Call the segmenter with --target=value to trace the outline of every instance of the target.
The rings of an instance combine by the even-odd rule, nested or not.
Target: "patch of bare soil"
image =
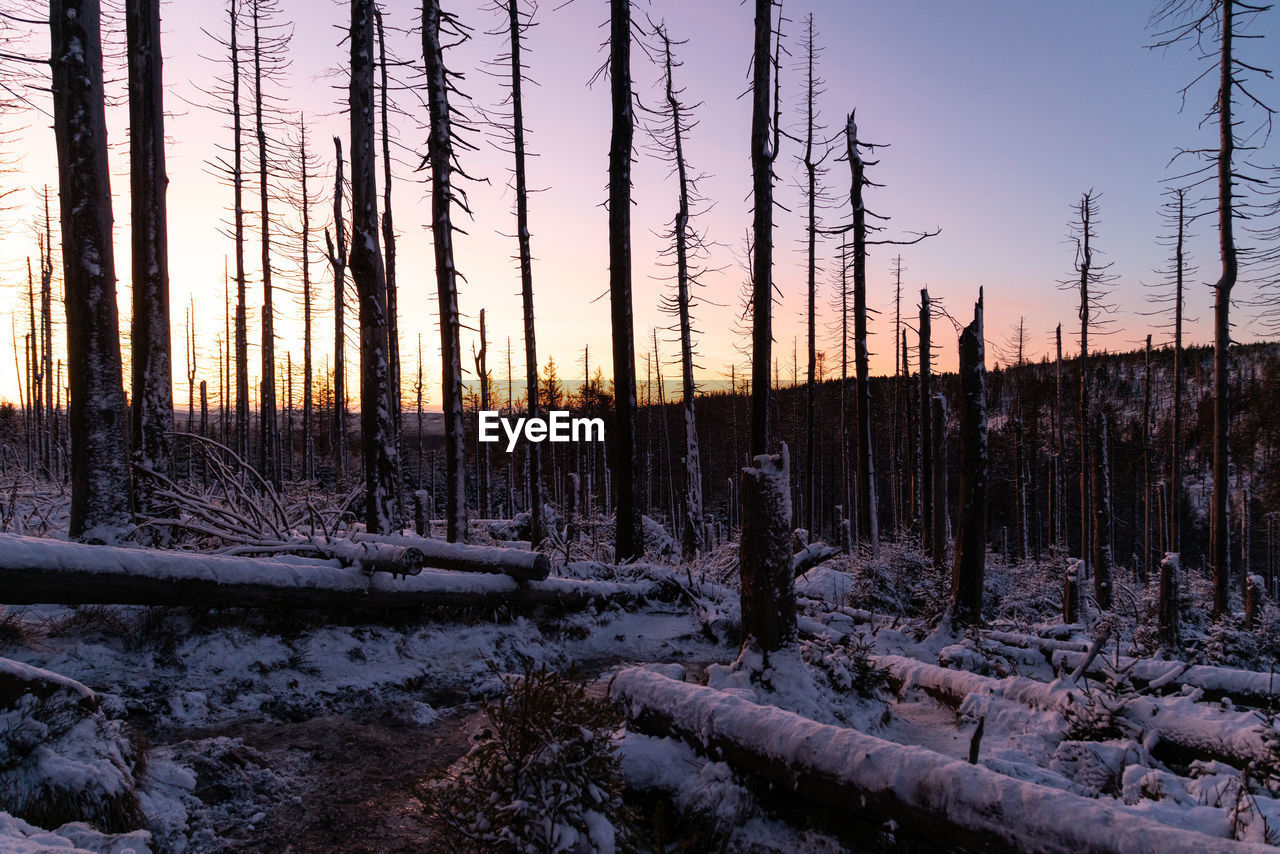
[[[488,721],[475,705],[468,704],[443,711],[437,719],[425,726],[407,724],[390,715],[366,722],[339,715],[327,715],[300,722],[242,721],[212,730],[182,732],[183,738],[229,737],[239,739],[270,767],[293,766],[304,783],[288,798],[282,798],[268,808],[250,832],[224,835],[219,851],[288,854],[341,851],[356,854],[389,854],[442,851],[425,819],[418,791],[424,782],[437,777],[468,750]],[[197,794],[218,781],[201,779]]]

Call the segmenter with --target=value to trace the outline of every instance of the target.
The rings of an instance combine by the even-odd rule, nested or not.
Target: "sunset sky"
[[[862,138],[881,143],[867,205],[890,219],[884,237],[941,227],[941,235],[913,247],[874,247],[869,263],[875,373],[893,370],[891,258],[902,252],[905,315],[914,315],[923,285],[957,317],[969,315],[980,284],[987,294],[988,365],[1020,316],[1025,318],[1032,355],[1047,352],[1059,322],[1074,354],[1075,296],[1056,287],[1072,274],[1071,207],[1090,188],[1102,198],[1097,244],[1116,275],[1114,332],[1092,346],[1130,350],[1157,324],[1146,288],[1166,258],[1158,210],[1175,149],[1213,144],[1213,128],[1199,126],[1214,93],[1211,82],[1192,88],[1182,111],[1179,89],[1205,68],[1186,48],[1148,51],[1150,2],[1061,2],[788,0],[785,35],[792,57],[783,69],[785,123],[798,131],[803,80],[798,39],[805,15],[814,13],[825,89],[819,105],[832,138],[854,108]],[[540,7],[526,44],[529,77],[525,109],[531,148],[531,219],[539,362],[554,357],[562,377],[579,378],[583,348],[610,372],[605,189],[610,120],[607,80],[587,84],[602,62],[608,6],[601,0]],[[715,245],[696,317],[701,381],[724,382],[731,363],[746,364],[735,327],[744,272],[739,264],[750,219],[749,73],[753,4],[724,0],[640,0],[635,16],[664,21],[682,45],[677,79],[698,109],[686,152],[713,206],[697,223]],[[226,4],[180,0],[163,7],[168,112],[170,247],[177,401],[185,407],[184,308],[194,298],[200,376],[217,392],[215,337],[222,333],[223,264],[233,248],[220,223],[231,205],[231,190],[211,176],[209,164],[231,137],[226,119],[208,106],[221,48],[203,30],[226,35]],[[511,337],[514,373],[524,373],[511,192],[505,188],[510,158],[477,131],[478,150],[459,153],[464,169],[489,183],[466,184],[474,216],[456,245],[461,309],[472,322],[486,308],[495,375],[504,382],[506,340]],[[292,117],[304,113],[322,166],[313,221],[329,224],[334,134],[349,135],[345,114],[346,3],[282,0],[283,20],[292,22],[291,67],[275,94]],[[438,407],[439,349],[427,187],[412,152],[425,152],[426,109],[413,93],[401,92],[395,191],[404,376],[411,378],[421,332],[432,408]],[[31,109],[2,118],[19,171],[1,176],[9,195],[0,254],[0,310],[25,330],[25,257],[36,252],[31,227],[37,187],[56,184],[53,138],[48,115]],[[673,322],[656,308],[668,284],[655,263],[676,204],[674,183],[639,131],[632,237],[637,348],[641,385],[653,329]],[[803,363],[805,287],[800,146],[785,142],[778,162],[779,202],[775,281],[784,296],[775,311],[775,354],[788,381],[795,337]],[[501,18],[487,2],[447,3],[474,31],[474,39],[446,56],[476,106],[492,109],[503,93],[481,65],[506,49]],[[127,128],[123,60],[108,58],[113,175],[122,330],[127,330],[129,296]],[[1206,218],[1192,247],[1200,270],[1188,294],[1192,342],[1207,342],[1217,237]],[[316,347],[318,367],[332,349],[331,278],[318,231],[311,274],[320,292]],[[301,363],[301,309],[296,298],[278,295],[277,354]],[[848,219],[848,166],[832,156],[826,183],[836,205],[824,215],[828,226]],[[837,371],[831,275],[820,274],[821,348]],[[661,71],[636,48],[632,68],[641,102],[657,103]],[[1264,65],[1280,53],[1280,12],[1256,22],[1266,40],[1243,45]],[[250,216],[250,306],[260,306],[256,216]],[[671,333],[659,335],[669,393],[680,388]],[[388,26],[415,27],[420,12],[409,2],[389,2]],[[395,33],[394,51],[417,66],[422,60],[417,33]],[[1248,341],[1262,332],[1255,309],[1241,305],[1236,337]],[[939,369],[954,370],[954,334],[945,322],[934,329],[943,346]],[[16,397],[15,369],[0,372],[0,397]],[[1255,92],[1280,105],[1280,82],[1264,79]],[[26,50],[47,55],[47,31],[35,32]],[[1254,159],[1273,164],[1280,149],[1272,138]],[[257,328],[250,326],[250,375],[257,375]],[[296,277],[282,260],[276,286],[296,286]],[[123,21],[111,19],[108,40],[122,43]],[[819,248],[824,267],[838,245],[830,239]],[[463,331],[466,369],[476,333]],[[1237,291],[1242,304],[1259,295],[1251,284]],[[47,94],[32,91],[30,101],[47,111]],[[245,207],[256,210],[256,189],[250,187]]]

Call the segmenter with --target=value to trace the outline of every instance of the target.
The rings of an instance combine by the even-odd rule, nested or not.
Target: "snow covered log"
[[[369,575],[357,568],[341,566],[339,562],[297,557],[256,558],[86,545],[0,533],[0,604],[121,604],[324,609],[365,608],[415,608],[431,606],[494,606],[499,605],[580,607],[609,598],[646,596],[652,585],[558,579],[519,581],[501,574],[460,573],[428,568],[419,575],[396,579],[385,574]]]
[[[98,696],[90,689],[79,682],[57,673],[6,658],[0,658],[0,709],[14,708],[21,697],[29,693],[40,699],[47,699],[56,693],[63,692],[75,699],[76,704],[86,711],[96,710],[98,706]]]
[[[361,533],[352,536],[351,540],[357,544],[375,543],[412,549],[422,555],[425,565],[435,568],[463,572],[504,574],[520,580],[544,580],[550,574],[550,558],[545,554],[528,550],[496,547],[473,546],[404,534],[380,535]]]
[[[1121,805],[1015,779],[920,747],[896,744],[850,729],[821,724],[775,707],[757,705],[727,693],[674,680],[652,671],[632,668],[617,674],[610,687],[611,697],[625,709],[632,727],[645,732],[680,738],[703,752],[818,805],[871,817],[876,825],[892,820],[925,849],[1060,852],[1064,854],[1198,854],[1207,850],[1261,854],[1275,849],[1260,845],[1239,843],[1161,824]]]
[[[1187,764],[1192,760],[1218,760],[1240,767],[1268,759],[1268,749],[1263,740],[1259,719],[1252,712],[1230,712],[1207,706],[1198,706],[1191,715],[1156,698],[1136,697],[1123,702],[1120,712],[1126,721],[1150,740],[1149,747],[1157,757]],[[873,664],[886,673],[891,687],[899,693],[910,688],[917,688],[947,706],[960,710],[972,696],[988,696],[1017,702],[1034,708],[1059,711],[1071,703],[1083,700],[1069,679],[1048,684],[1018,675],[997,679],[961,670],[954,670],[899,656],[886,655],[873,657]],[[1172,703],[1179,704],[1188,701],[1175,698]]]
[[[1273,674],[1207,665],[1190,665],[1177,661],[1129,658],[1121,656],[1117,662],[1120,669],[1133,668],[1128,672],[1134,684],[1140,687],[1154,685],[1160,688],[1178,689],[1185,686],[1202,689],[1205,699],[1213,700],[1228,699],[1237,704],[1264,706],[1280,698],[1280,679]],[[1075,669],[1087,654],[1068,650],[1056,650],[1050,655],[1053,668]],[[1100,679],[1105,676],[1104,662],[1096,661],[1087,670],[1086,675]],[[1114,657],[1107,657],[1111,667],[1117,666]]]
[[[427,562],[425,554],[420,549],[374,542],[355,542],[348,540],[334,540],[327,542],[317,542],[317,549],[324,557],[337,559],[346,566],[353,566],[369,574],[376,572],[384,572],[396,575],[418,575]]]
[[[799,577],[814,567],[842,553],[841,548],[815,541],[793,555],[792,562],[793,577]]]

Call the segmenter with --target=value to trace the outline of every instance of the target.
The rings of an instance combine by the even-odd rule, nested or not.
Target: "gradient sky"
[[[1194,88],[1183,111],[1178,90],[1203,69],[1188,50],[1148,51],[1150,2],[1102,0],[1063,2],[788,0],[787,44],[793,54],[782,77],[787,125],[797,126],[803,81],[798,37],[804,17],[814,12],[826,88],[819,105],[832,137],[855,108],[861,137],[882,144],[866,203],[890,218],[885,237],[941,226],[941,235],[914,247],[874,247],[869,259],[870,303],[883,312],[872,324],[873,372],[893,370],[891,257],[903,256],[904,314],[914,315],[923,285],[957,317],[968,316],[979,285],[986,286],[988,363],[1019,317],[1025,317],[1032,355],[1048,351],[1056,323],[1063,323],[1070,355],[1076,297],[1055,285],[1072,274],[1074,247],[1067,239],[1072,204],[1089,188],[1102,195],[1096,246],[1114,266],[1115,327],[1092,347],[1129,350],[1151,330],[1149,283],[1167,254],[1153,239],[1163,230],[1157,213],[1174,149],[1212,143],[1212,129],[1198,127],[1213,86]],[[565,6],[543,5],[526,43],[529,74],[540,85],[527,89],[525,113],[533,153],[531,216],[539,361],[554,357],[563,377],[579,378],[584,345],[609,370],[605,189],[610,115],[607,81],[587,82],[602,62],[606,2],[577,0]],[[695,311],[702,381],[723,382],[731,363],[746,364],[735,329],[743,272],[738,262],[750,222],[749,73],[753,6],[732,0],[639,0],[635,14],[665,21],[674,37],[685,39],[678,76],[700,122],[687,141],[688,157],[714,207],[697,221],[715,247],[703,295],[710,302]],[[218,48],[202,29],[223,32],[227,16],[219,4],[182,1],[164,6],[172,288],[177,398],[185,406],[184,307],[194,297],[202,377],[216,392],[215,338],[222,330],[223,263],[233,248],[219,228],[232,194],[207,173],[207,164],[231,138],[222,118],[206,107]],[[515,374],[524,372],[511,193],[505,187],[510,158],[476,134],[479,151],[460,153],[464,169],[491,182],[468,185],[475,216],[456,243],[461,309],[472,321],[486,308],[496,378],[505,379],[505,340],[511,336]],[[425,108],[404,92],[397,140],[404,147],[395,192],[404,373],[412,376],[419,332],[427,365],[429,405],[438,406],[439,348],[427,189],[409,151],[425,151]],[[306,113],[329,193],[333,134],[347,135],[344,80],[346,3],[283,0],[284,18],[294,22],[291,69],[279,94],[288,110]],[[664,164],[642,149],[636,162],[633,233],[636,346],[642,387],[653,328],[672,323],[656,306],[669,286],[655,262],[675,207],[675,188]],[[784,296],[775,311],[775,354],[788,381],[796,336],[803,363],[805,284],[798,145],[785,143],[779,162],[779,202],[775,281]],[[472,41],[446,56],[477,105],[490,108],[502,94],[479,66],[505,48],[498,15],[480,1],[448,4],[476,32]],[[21,206],[35,201],[31,188],[57,183],[49,118],[34,112],[2,119],[7,127],[26,125],[11,146],[22,157],[19,173],[3,176]],[[0,254],[0,310],[25,324],[25,255],[36,251],[26,208],[8,212]],[[122,330],[128,327],[127,110],[110,109]],[[301,362],[301,309],[281,294],[277,354]],[[1199,282],[1188,293],[1193,341],[1208,341],[1211,292]],[[848,166],[831,161],[829,226],[847,220]],[[645,104],[658,101],[660,72],[637,48],[633,56],[634,85]],[[821,348],[837,370],[829,274],[820,277]],[[1202,280],[1214,279],[1218,255],[1207,220],[1193,245]],[[1280,12],[1257,22],[1266,40],[1245,45],[1265,64],[1280,43]],[[412,3],[388,2],[388,26],[410,28],[419,17]],[[669,394],[679,388],[671,333],[659,333]],[[317,363],[332,349],[332,322],[327,310],[318,316]],[[393,38],[399,55],[420,63],[420,41],[411,33]],[[954,336],[943,322],[939,368],[954,371]],[[1256,311],[1238,311],[1240,340],[1257,337]],[[316,252],[313,276],[323,293],[331,290],[329,271]],[[123,65],[108,68],[109,92],[123,96]],[[13,368],[0,372],[0,397],[16,397]],[[1261,81],[1257,93],[1280,105],[1280,82]],[[256,263],[250,261],[252,307],[261,302]],[[1278,145],[1271,139],[1260,159],[1274,164]],[[256,330],[251,329],[251,374],[257,365]],[[463,349],[469,355],[476,334],[464,330]],[[1257,288],[1241,286],[1239,300],[1257,297]],[[327,198],[313,218],[329,222]],[[836,248],[830,240],[819,249],[824,262]],[[47,52],[42,32],[31,46]]]

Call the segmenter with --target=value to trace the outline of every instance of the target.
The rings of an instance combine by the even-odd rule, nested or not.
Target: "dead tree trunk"
[[[1233,206],[1235,131],[1232,124],[1233,88],[1236,83],[1233,50],[1235,0],[1223,0],[1221,6],[1220,85],[1216,108],[1219,120],[1220,142],[1217,158],[1219,238],[1222,272],[1214,286],[1213,433],[1213,487],[1210,510],[1210,562],[1213,572],[1213,617],[1219,617],[1229,612],[1229,529],[1227,500],[1229,471],[1228,432],[1230,414],[1229,401],[1229,363],[1231,291],[1237,279],[1238,265],[1233,226],[1236,213]]]
[[[393,416],[389,404],[391,396],[388,362],[388,336],[386,306],[386,285],[379,244],[373,91],[373,0],[353,0],[351,15],[351,62],[349,95],[352,171],[352,224],[351,273],[359,303],[361,381],[360,385],[361,433],[365,487],[366,527],[372,533],[388,533],[398,527],[400,515],[396,502],[398,462]]]
[[[980,623],[986,546],[986,522],[987,432],[983,319],[983,299],[980,291],[973,322],[963,329],[959,342],[960,364],[960,432],[961,453],[956,545],[950,611],[953,625],[958,627]]]
[[[304,318],[304,365],[302,431],[302,479],[309,481],[315,478],[313,401],[312,324],[312,290],[310,274],[310,198],[308,184],[308,165],[305,122],[300,122],[299,158],[301,239],[301,264]]]
[[[677,293],[676,302],[681,348],[682,408],[684,428],[683,516],[681,527],[682,555],[687,560],[694,558],[705,546],[703,515],[702,478],[694,401],[696,389],[693,372],[692,328],[690,312],[690,286],[692,275],[689,261],[690,245],[690,184],[684,152],[683,107],[673,80],[673,61],[670,40],[665,31],[660,29],[659,34],[665,49],[665,97],[671,120],[671,155],[678,179],[679,199],[673,229],[675,248]],[[810,306],[812,310],[813,294],[810,290]],[[812,314],[810,324],[812,334]]]
[[[745,645],[753,640],[764,652],[776,650],[794,638],[796,622],[794,584],[790,538],[792,512],[790,492],[789,453],[784,443],[780,455],[757,455],[756,466],[742,469],[739,493],[741,506],[740,567],[741,574],[742,640]]]
[[[948,514],[947,507],[947,457],[945,437],[946,401],[942,395],[935,395],[931,401],[931,433],[936,439],[931,460],[930,482],[932,490],[929,500],[932,505],[931,513],[933,528],[931,539],[931,555],[934,567],[941,567],[945,565]]]
[[[1169,651],[1180,650],[1181,645],[1180,638],[1178,580],[1181,570],[1180,556],[1176,553],[1168,553],[1163,558],[1160,569],[1158,614],[1158,633],[1162,646]]]
[[[233,165],[234,238],[237,294],[235,317],[235,451],[242,460],[249,460],[249,433],[250,429],[247,334],[247,303],[244,249],[243,167],[242,121],[240,101],[240,62],[238,45],[239,11],[238,3],[232,1],[229,5],[230,27],[230,55],[232,71]]]
[[[332,236],[326,231],[326,248],[334,279],[334,340],[332,452],[336,484],[341,482],[346,466],[345,428],[346,424],[345,361],[345,280],[348,261],[348,245],[343,208],[343,157],[341,140],[336,135],[333,139],[335,150],[335,171],[333,211],[334,229]]]
[[[1173,415],[1169,485],[1167,500],[1169,551],[1181,553],[1182,442],[1182,344],[1183,322],[1183,291],[1185,267],[1185,190],[1177,190],[1177,228],[1175,242],[1175,300],[1173,384],[1172,397]]]
[[[252,2],[254,95],[254,116],[258,151],[261,245],[261,270],[263,290],[261,359],[260,429],[259,465],[262,475],[279,489],[281,478],[281,464],[278,427],[274,347],[274,313],[272,279],[268,169],[269,158],[263,112],[263,60],[265,47],[262,42],[262,2]]]
[[[72,493],[69,535],[74,538],[106,539],[128,522],[129,475],[115,272],[100,33],[100,12],[98,0],[54,0],[50,3],[51,77],[55,139],[58,158],[68,352]]]
[[[860,153],[854,114],[850,112],[846,125],[846,152],[851,168],[851,194],[854,253],[853,257],[855,341],[857,460],[857,533],[859,541],[869,544],[873,554],[878,551],[878,509],[872,440],[867,304],[866,250],[867,242],[866,211],[861,190],[866,182],[864,171],[865,165]]]
[[[1094,579],[1094,591],[1099,610],[1109,610],[1112,605],[1112,584],[1113,550],[1110,531],[1112,518],[1107,431],[1107,420],[1104,413],[1099,413],[1094,439],[1091,485],[1092,485],[1093,529],[1091,538],[1092,548],[1091,560]]]
[[[389,73],[382,13],[375,3],[374,12],[379,51],[380,81],[380,116],[384,187],[383,191],[382,230],[386,294],[388,386],[393,438],[396,450],[394,479],[396,505],[403,514],[404,502],[404,476],[402,374],[398,321],[398,292],[396,276],[396,242],[392,210],[392,164],[389,131],[388,82]]]
[[[167,180],[164,153],[163,90],[158,0],[130,0],[126,6],[129,75],[131,228],[132,232],[132,382],[134,458],[139,465],[166,476],[170,471],[172,451],[170,437],[174,430],[170,331],[166,196]],[[151,495],[148,478],[137,478],[135,496],[138,513],[150,516],[164,511]]]
[[[631,163],[634,126],[630,67],[631,23],[631,0],[611,0],[610,75],[612,106],[612,126],[609,156],[609,219],[610,295],[615,406],[615,422],[612,469],[616,484],[615,558],[619,561],[638,559],[643,556],[643,539],[637,503],[635,469],[637,422],[637,409],[631,283],[630,209],[631,205]]]
[[[455,200],[453,185],[454,156],[453,119],[449,103],[450,82],[444,65],[441,38],[442,23],[454,24],[453,17],[441,11],[439,0],[423,0],[422,34],[428,92],[431,132],[427,143],[432,182],[432,225],[441,331],[443,406],[445,418],[446,457],[446,517],[447,539],[451,542],[465,542],[467,535],[467,514],[465,492],[465,455],[457,276],[454,260],[451,206]]]
[[[521,38],[524,27],[521,22],[518,0],[505,0],[509,19],[510,47],[512,134],[514,162],[518,250],[521,279],[526,369],[527,409],[529,418],[539,417],[537,364],[533,299],[532,262],[528,216],[522,89]],[[528,443],[526,447],[529,485],[532,546],[536,548],[543,537],[542,460],[541,443]]]
[[[485,317],[485,310],[481,309],[479,316],[480,347],[478,353],[473,353],[479,384],[479,405],[481,410],[490,410],[489,383],[489,375],[487,363],[487,339]],[[477,456],[477,473],[479,512],[482,519],[491,518],[490,490],[490,460],[488,443],[482,443]]]
[[[1141,491],[1143,504],[1142,554],[1138,568],[1141,573],[1140,580],[1144,582],[1154,568],[1152,536],[1152,530],[1155,518],[1153,511],[1151,467],[1151,404],[1152,398],[1151,375],[1151,347],[1152,335],[1147,335],[1146,342],[1144,368],[1144,395],[1143,424],[1141,440],[1143,462]]]
[[[933,491],[933,444],[931,409],[931,304],[927,289],[922,288],[919,321],[919,408],[920,446],[919,450],[922,504],[921,509],[921,549],[924,554],[933,554],[933,533],[934,529],[932,501]],[[935,564],[934,569],[942,572],[943,564]]]
[[[778,116],[778,49],[773,30],[774,0],[755,0],[752,119],[750,143],[753,187],[752,304],[752,355],[750,453],[758,468],[744,468],[739,491],[741,536],[739,540],[743,634],[754,638],[765,652],[776,650],[792,638],[795,624],[795,601],[788,533],[791,519],[789,460],[785,444],[780,455],[772,457],[766,452],[771,439],[769,410],[772,331],[773,167],[781,137]]]

